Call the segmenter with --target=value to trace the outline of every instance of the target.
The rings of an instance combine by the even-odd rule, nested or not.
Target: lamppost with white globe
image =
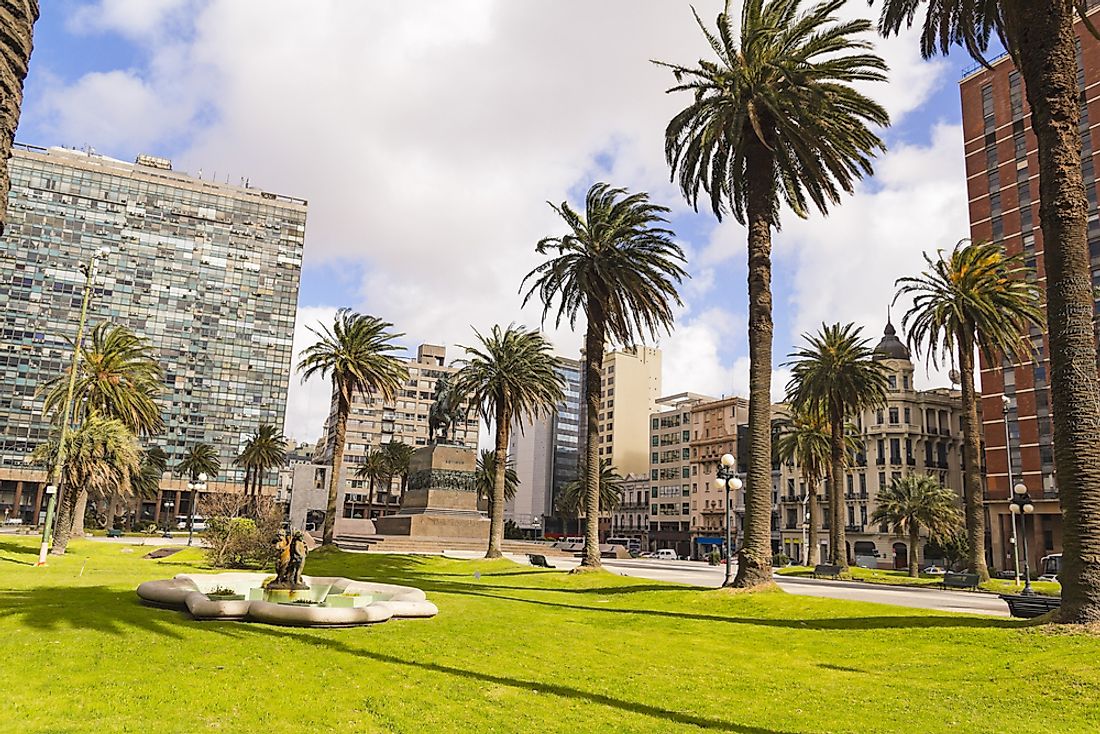
[[[205,491],[208,477],[206,473],[200,473],[195,477],[187,482],[187,487],[190,493],[190,513],[188,531],[189,529],[187,546],[192,546],[195,511],[197,503],[198,492]]]
[[[1026,487],[1023,483],[1017,483],[1013,488],[1013,495],[1010,501],[1010,509],[1013,514],[1019,514],[1021,518],[1021,534],[1025,584],[1021,594],[1029,596],[1034,594],[1030,581],[1029,558],[1028,554],[1026,516],[1034,512],[1034,505]]]
[[[77,374],[81,357],[83,338],[98,262],[107,258],[111,249],[105,246],[97,249],[86,263],[81,263],[79,268],[85,277],[81,306],[71,366],[69,370],[67,390],[59,433],[57,454],[47,477],[47,508],[37,566],[46,566],[46,557],[51,540],[55,504],[59,499],[59,495],[65,491],[64,480],[68,435],[72,427],[73,399]],[[76,518],[79,523],[83,523],[83,518]],[[55,491],[49,492],[51,486]]]
[[[743,485],[742,481],[737,477],[734,467],[736,460],[732,454],[726,453],[721,458],[719,467],[716,473],[715,487],[725,490],[725,526],[726,536],[725,541],[726,549],[725,578],[722,586],[731,586],[733,581],[732,570],[732,530],[730,493],[731,489],[735,491],[741,489]]]

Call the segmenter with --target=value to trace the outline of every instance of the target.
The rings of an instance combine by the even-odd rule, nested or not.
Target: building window
[[[890,390],[897,390],[897,375],[892,374],[887,377],[888,385]]]
[[[899,420],[899,412],[897,407],[890,407],[889,410],[889,422],[892,426],[898,424]]]

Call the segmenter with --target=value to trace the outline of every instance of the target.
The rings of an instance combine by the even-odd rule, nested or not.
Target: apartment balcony
[[[912,456],[908,456],[907,458],[906,456],[906,465],[913,467],[915,467],[917,462],[916,463],[916,458]]]
[[[864,532],[864,526],[860,524],[850,524],[845,526],[845,531],[852,533],[860,533]]]
[[[893,466],[902,466],[902,460],[900,456],[890,456],[890,464]]]
[[[865,454],[856,454],[856,465],[862,467],[867,467],[867,458]]]
[[[886,462],[886,461],[885,457],[878,457],[876,460],[876,465],[880,466],[884,466]]]

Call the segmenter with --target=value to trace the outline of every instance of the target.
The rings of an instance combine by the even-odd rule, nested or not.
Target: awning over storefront
[[[725,541],[721,538],[696,538],[694,541],[700,545],[723,545]]]

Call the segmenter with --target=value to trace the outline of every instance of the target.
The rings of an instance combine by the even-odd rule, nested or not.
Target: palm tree
[[[826,416],[830,427],[830,466],[828,492],[828,502],[830,517],[830,562],[843,568],[848,566],[842,483],[850,452],[847,448],[846,419],[885,404],[887,392],[886,367],[873,358],[873,351],[862,337],[862,330],[850,323],[843,326],[839,324],[823,325],[817,335],[804,334],[803,339],[809,344],[791,353],[792,378],[787,386],[788,399],[796,411],[820,411]]]
[[[1026,359],[1033,355],[1028,329],[1043,324],[1040,288],[1027,277],[1033,274],[1024,264],[1023,255],[1007,256],[1001,246],[993,243],[972,243],[964,239],[947,255],[938,250],[935,260],[925,253],[927,268],[920,276],[897,279],[898,295],[914,295],[913,305],[901,321],[909,344],[915,352],[925,351],[932,363],[938,366],[944,357],[958,364],[963,407],[962,423],[963,443],[963,492],[965,498],[969,569],[984,581],[990,578],[985,556],[985,531],[981,459],[981,426],[978,415],[979,398],[974,383],[974,351],[978,346],[990,364],[996,364],[1004,356]]]
[[[496,475],[496,450],[482,450],[476,464],[476,475],[475,482],[479,500],[486,499],[488,503],[490,517],[493,513],[494,491]],[[515,497],[520,482],[512,460],[507,458],[505,470],[504,493],[504,502],[511,501]]]
[[[808,410],[794,410],[788,419],[781,423],[775,453],[780,462],[791,464],[797,464],[806,487],[807,503],[809,510],[807,547],[805,551],[804,564],[815,567],[819,562],[818,554],[819,544],[819,529],[821,525],[820,508],[817,497],[817,486],[826,474],[831,454],[830,430],[827,418],[817,405]]]
[[[961,528],[961,516],[956,503],[956,494],[951,490],[942,487],[937,480],[927,475],[908,474],[900,478],[895,478],[889,487],[882,489],[877,496],[877,505],[871,517],[872,524],[888,524],[894,533],[909,536],[909,576],[915,578],[919,575],[918,550],[920,530],[925,529],[933,540],[943,540],[956,534]]]
[[[33,27],[39,16],[39,0],[0,0],[0,13],[4,19],[4,53],[0,55],[0,125],[0,234],[4,232],[9,185],[8,162],[11,156],[11,148],[19,121],[23,92],[23,85],[27,72],[32,51]]]
[[[597,525],[599,513],[612,512],[618,508],[622,501],[620,485],[623,480],[616,468],[606,460],[602,460],[599,475],[598,503],[596,507]],[[557,506],[559,511],[579,518],[582,512],[586,513],[587,522],[589,509],[586,500],[587,494],[586,467],[581,466],[580,478],[564,485],[557,499]],[[588,542],[586,537],[586,548]]]
[[[391,476],[386,454],[379,450],[371,449],[364,457],[364,461],[357,466],[355,473],[356,478],[368,480],[367,518],[370,518],[373,507],[375,484],[383,482]]]
[[[131,480],[141,472],[141,450],[135,435],[120,420],[92,415],[67,436],[66,458],[61,478],[61,495],[59,499],[57,527],[51,554],[64,555],[72,530],[78,494],[82,491],[105,497],[116,492],[125,495],[131,493]],[[32,462],[47,466],[56,461],[59,446],[56,438],[36,447],[30,457]]]
[[[486,558],[500,557],[504,534],[504,511],[508,461],[507,456],[510,428],[513,421],[518,424],[551,413],[564,398],[565,381],[558,371],[551,344],[539,332],[512,325],[505,329],[495,325],[486,337],[475,331],[480,347],[465,347],[467,356],[455,378],[455,390],[460,394],[467,395],[487,422],[492,422],[495,429],[494,477],[490,533]]]
[[[179,475],[194,480],[198,478],[200,474],[205,474],[211,479],[218,475],[221,469],[221,465],[217,451],[212,445],[205,443],[198,443],[189,447],[183,458],[177,463],[175,471]]]
[[[261,495],[264,475],[269,469],[282,466],[286,460],[286,436],[273,424],[261,424],[253,435],[249,436],[234,463],[245,468],[245,494],[255,497]]]
[[[297,366],[303,381],[315,375],[323,377],[331,375],[333,395],[336,399],[335,423],[333,433],[332,463],[323,537],[323,545],[332,544],[339,486],[344,454],[347,422],[353,397],[357,394],[367,397],[377,394],[386,400],[393,399],[398,389],[408,378],[408,367],[391,353],[400,348],[391,341],[404,335],[388,331],[393,325],[373,316],[359,314],[348,309],[337,311],[332,327],[309,328],[320,340],[306,349]]]
[[[745,0],[739,27],[727,1],[725,11],[718,16],[716,35],[695,17],[717,59],[703,59],[694,67],[656,62],[673,70],[677,83],[669,92],[689,92],[694,100],[671,120],[666,129],[666,157],[685,197],[697,210],[700,190],[709,196],[711,209],[719,220],[728,212],[748,227],[749,455],[746,489],[745,534],[735,586],[748,587],[771,582],[771,499],[770,390],[772,367],[771,229],[778,229],[781,204],[805,218],[811,205],[823,214],[863,176],[872,174],[871,159],[884,145],[868,126],[886,126],[890,121],[884,108],[856,90],[852,84],[885,80],[886,66],[869,41],[858,37],[872,28],[868,20],[838,21],[834,14],[844,5],[843,0],[826,0],[799,14],[799,0]]]
[[[686,276],[682,249],[672,241],[673,233],[665,227],[667,208],[650,203],[646,193],[629,194],[604,183],[596,183],[587,192],[584,216],[576,212],[565,201],[554,209],[568,225],[570,234],[542,239],[535,248],[539,254],[553,253],[553,257],[530,272],[523,282],[533,281],[523,300],[525,305],[536,293],[543,306],[543,320],[557,302],[556,323],[559,327],[564,319],[574,328],[578,314],[583,313],[587,321],[584,352],[584,382],[586,405],[586,466],[599,467],[599,417],[603,392],[601,370],[607,340],[629,345],[648,335],[654,339],[671,328],[674,318],[672,308],[682,304],[676,288]],[[583,474],[586,484],[585,510],[587,519],[582,567],[600,567],[598,529],[599,476],[592,472]]]
[[[1080,16],[1093,36],[1097,32],[1085,15],[1091,4],[1077,0],[930,0],[924,16],[921,50],[925,58],[961,45],[975,59],[982,60],[992,36],[1008,51],[1021,76],[1031,112],[1031,126],[1038,143],[1040,218],[1043,243],[1055,466],[1063,515],[1063,567],[1059,575],[1062,588],[1061,621],[1076,623],[1100,622],[1100,511],[1100,452],[1096,451],[1096,428],[1100,423],[1100,389],[1096,367],[1096,347],[1093,327],[1095,294],[1092,288],[1087,230],[1089,210],[1081,167],[1080,107],[1074,22]],[[916,22],[922,0],[884,0],[879,29],[886,36]]]
[[[160,433],[164,426],[160,409],[154,400],[163,388],[163,371],[148,342],[125,327],[102,322],[91,331],[89,343],[82,346],[73,396],[72,422],[76,424],[92,413],[120,420],[135,434],[146,436]],[[69,380],[69,368],[63,373],[44,384],[44,412],[59,414],[65,402]]]
[[[413,447],[401,441],[390,441],[383,445],[382,450],[386,457],[389,476],[400,478],[400,495],[402,499],[407,486],[409,471],[409,466],[413,452]],[[386,506],[388,511],[390,495],[387,494]]]
[[[120,502],[137,498],[154,500],[157,496],[163,475],[168,470],[168,456],[162,448],[154,445],[142,450],[139,472],[131,478],[130,493],[124,494],[120,491],[114,491],[109,495],[106,512],[105,526],[109,528],[114,526]]]

